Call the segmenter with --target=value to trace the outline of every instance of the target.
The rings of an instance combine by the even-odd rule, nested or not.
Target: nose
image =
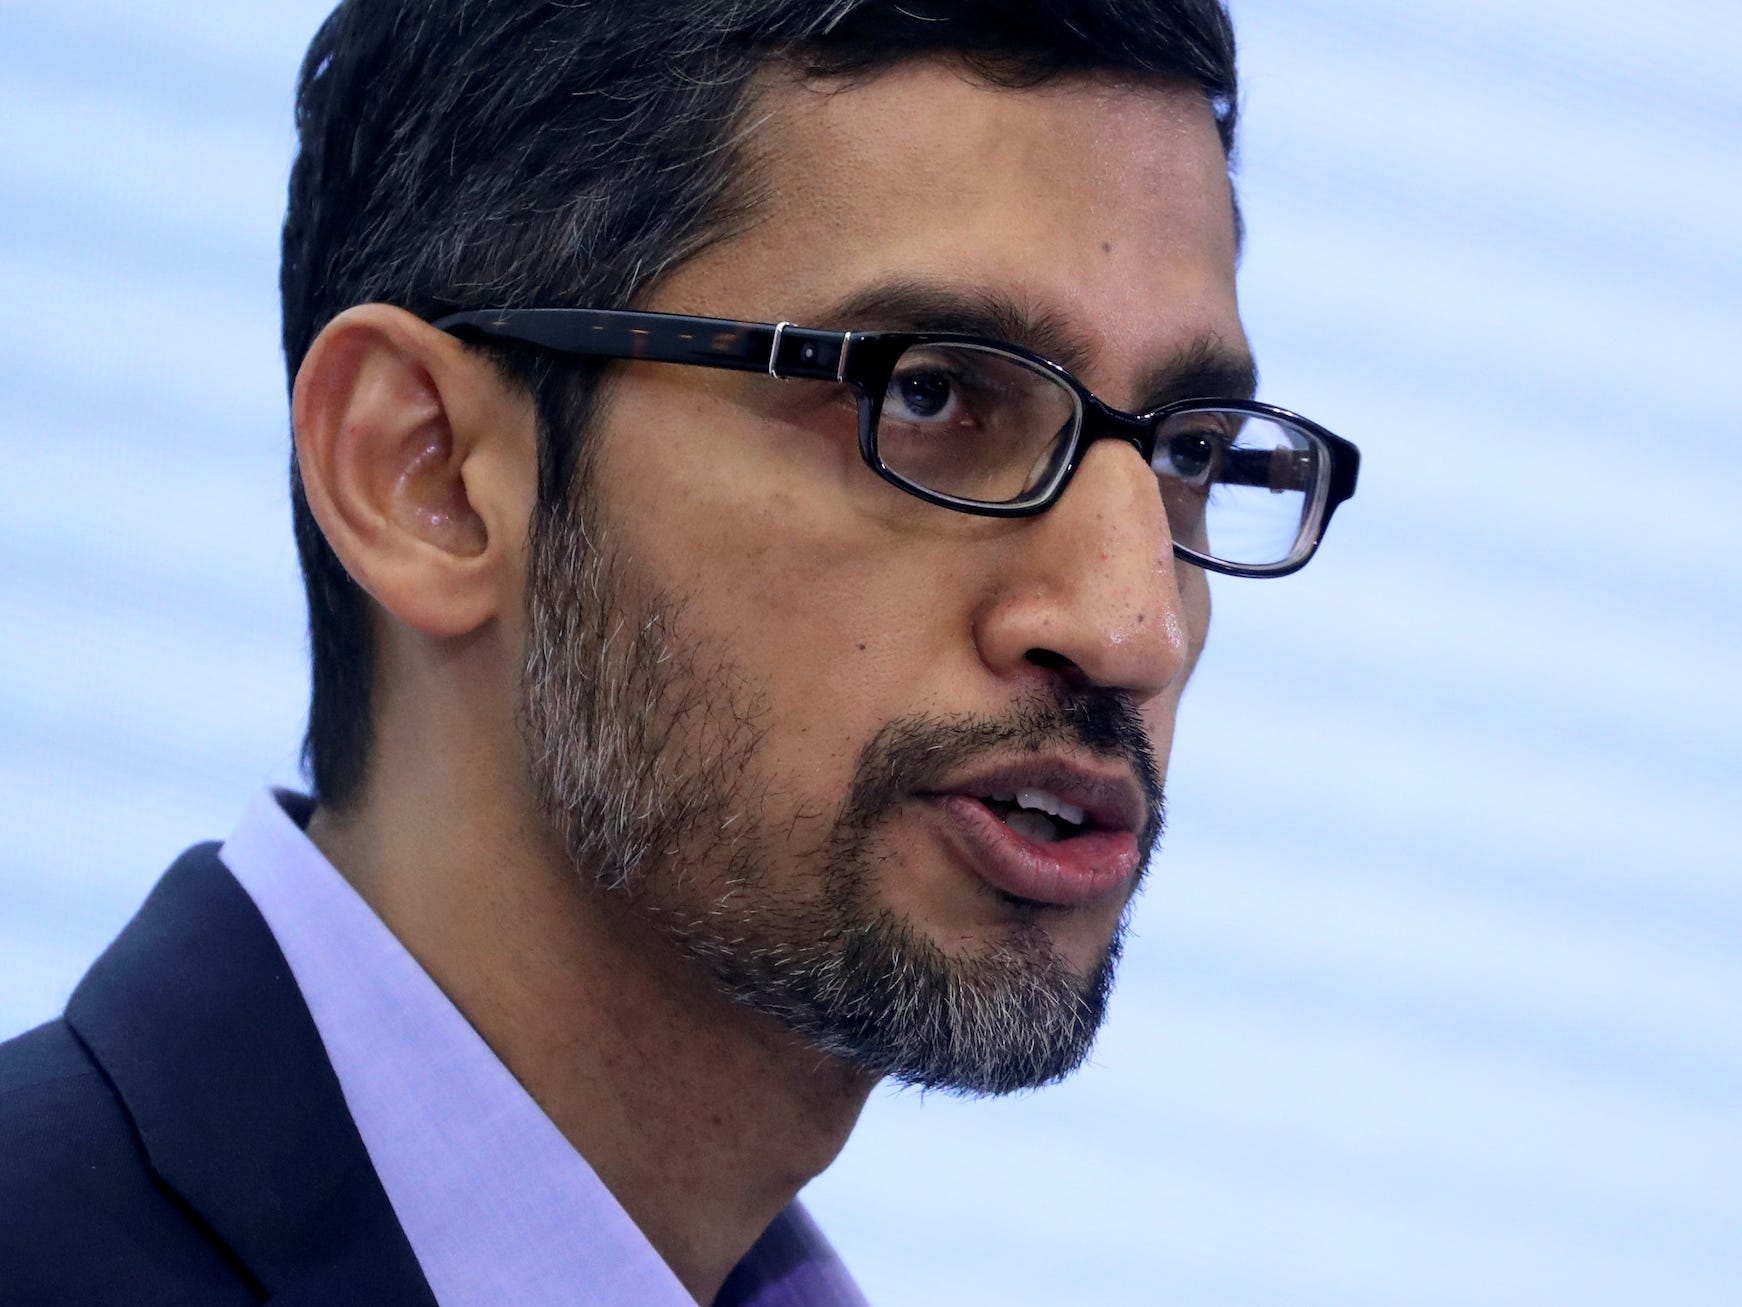
[[[1181,594],[1182,567],[1175,562],[1162,499],[1152,470],[1132,445],[1109,439],[1093,445],[1059,501],[1011,537],[997,586],[976,615],[975,637],[983,662],[1001,677],[1061,676],[1076,685],[1125,692],[1140,704],[1168,692],[1188,673],[1207,613],[1207,592],[1201,576],[1188,577],[1189,593]]]

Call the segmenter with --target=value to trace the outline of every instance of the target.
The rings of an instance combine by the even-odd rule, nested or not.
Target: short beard
[[[534,535],[529,583],[528,635],[520,708],[532,782],[543,811],[577,871],[628,904],[704,968],[734,1001],[779,1021],[814,1047],[866,1072],[923,1088],[999,1095],[1058,1081],[1086,1060],[1103,1020],[1125,931],[1125,917],[1089,975],[1078,975],[1053,947],[1041,907],[1011,900],[1015,920],[995,943],[968,957],[950,957],[913,925],[875,904],[880,828],[907,799],[977,757],[1069,743],[1130,765],[1147,798],[1149,819],[1139,837],[1144,869],[1164,822],[1158,768],[1137,712],[1123,695],[1081,694],[1030,702],[1008,719],[910,717],[891,722],[862,749],[851,790],[813,854],[814,892],[773,888],[765,874],[780,845],[761,813],[769,786],[755,772],[764,712],[746,679],[726,664],[708,664],[680,626],[682,605],[668,596],[639,595],[621,559],[592,545],[578,511]]]

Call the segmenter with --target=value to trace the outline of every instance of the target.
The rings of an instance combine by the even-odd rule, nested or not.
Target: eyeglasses
[[[836,331],[659,313],[581,309],[511,309],[456,312],[432,324],[456,335],[525,344],[566,355],[689,364],[846,384],[857,392],[860,454],[875,474],[922,500],[959,512],[998,517],[1036,516],[1056,503],[1095,441],[1112,438],[1132,444],[1155,472],[1178,559],[1225,574],[1259,577],[1287,575],[1307,564],[1337,506],[1353,496],[1360,462],[1357,447],[1295,413],[1248,399],[1193,398],[1134,415],[1106,405],[1063,367],[1016,345],[957,333]]]

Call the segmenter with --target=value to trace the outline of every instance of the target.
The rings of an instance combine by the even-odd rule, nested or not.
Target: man
[[[794,1197],[836,1155],[878,1079],[993,1094],[1058,1080],[1086,1057],[1111,984],[1122,924],[1162,825],[1161,788],[1175,711],[1209,623],[1207,570],[1277,576],[1303,565],[1356,474],[1353,448],[1305,420],[1251,401],[1254,374],[1236,309],[1232,33],[1211,0],[1008,4],[692,0],[654,5],[346,0],[316,36],[303,71],[282,277],[295,444],[294,520],[309,593],[314,682],[307,750],[315,797],[263,796],[225,843],[185,854],[54,1022],[11,1043],[0,1060],[0,1290],[8,1302],[844,1303],[858,1294]]]

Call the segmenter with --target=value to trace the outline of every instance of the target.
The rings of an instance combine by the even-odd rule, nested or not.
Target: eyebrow
[[[839,329],[936,331],[966,334],[1019,345],[1080,375],[1094,355],[1088,336],[1055,311],[1037,310],[997,291],[912,279],[901,279],[867,286],[821,311],[817,319]],[[1185,342],[1146,374],[1139,388],[1141,412],[1186,398],[1251,399],[1258,389],[1258,369],[1249,351],[1206,333]]]

